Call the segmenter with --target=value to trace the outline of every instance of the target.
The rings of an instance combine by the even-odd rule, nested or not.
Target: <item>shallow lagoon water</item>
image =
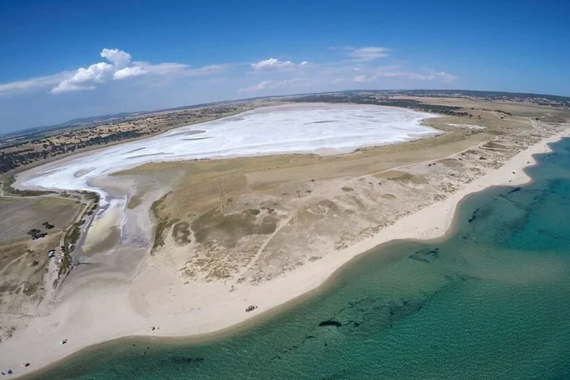
[[[35,377],[45,379],[376,379],[479,379],[490,378],[513,379],[570,379],[570,139],[553,145],[555,153],[539,156],[539,165],[526,170],[536,181],[520,188],[491,188],[467,198],[460,206],[454,229],[444,240],[436,242],[395,241],[384,245],[346,266],[324,290],[284,312],[255,326],[211,342],[176,345],[145,340],[119,340],[80,353]]]

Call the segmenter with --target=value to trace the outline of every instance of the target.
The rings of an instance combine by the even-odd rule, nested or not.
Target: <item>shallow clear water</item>
[[[428,244],[406,241],[389,243],[362,257],[343,271],[329,289],[293,308],[252,328],[214,342],[177,346],[140,340],[128,340],[106,344],[79,354],[37,377],[53,379],[404,379],[536,379],[570,379],[570,140],[554,144],[555,153],[539,157],[540,165],[527,170],[536,181],[521,188],[493,188],[472,196],[463,202],[458,215],[457,228],[446,241]]]

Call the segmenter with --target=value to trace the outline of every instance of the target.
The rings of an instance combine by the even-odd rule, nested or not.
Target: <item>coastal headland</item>
[[[41,198],[82,195],[59,225],[81,222],[69,258],[71,266],[54,286],[54,274],[61,269],[51,262],[42,267],[44,288],[36,291],[33,302],[19,294],[18,287],[1,290],[3,314],[18,321],[0,343],[0,368],[17,368],[16,376],[32,372],[86,347],[109,340],[130,336],[205,338],[273,313],[278,307],[314,291],[351,259],[381,244],[396,239],[437,239],[450,230],[457,205],[467,195],[495,185],[518,186],[528,180],[523,169],[534,163],[534,154],[549,152],[548,144],[570,135],[567,109],[517,102],[501,102],[462,98],[412,98],[403,96],[398,100],[422,102],[421,112],[369,105],[338,105],[300,97],[294,105],[272,108],[168,132],[164,135],[72,156],[19,174],[14,188],[59,192],[34,196]],[[15,253],[8,254],[1,270],[15,277],[29,260],[26,256],[13,263]],[[97,192],[99,199],[88,200],[85,192]],[[175,153],[171,150],[175,143],[183,144]],[[303,112],[315,112],[309,121]],[[8,201],[10,195],[2,193],[1,201]],[[18,202],[34,200],[15,196]],[[21,368],[20,364],[29,362],[31,367]]]

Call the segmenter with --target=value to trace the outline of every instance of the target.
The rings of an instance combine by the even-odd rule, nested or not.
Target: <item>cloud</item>
[[[0,84],[0,96],[10,94],[46,90],[56,95],[70,92],[92,90],[110,83],[128,82],[136,83],[137,87],[174,85],[188,86],[187,81],[178,81],[182,78],[205,78],[205,80],[193,80],[194,86],[201,86],[199,93],[212,83],[219,83],[216,79],[222,77],[227,86],[227,91],[250,92],[283,89],[305,86],[312,86],[312,90],[326,88],[332,84],[336,87],[353,83],[379,83],[384,78],[396,78],[388,83],[398,86],[400,82],[420,81],[447,82],[454,81],[457,77],[444,71],[435,70],[428,68],[415,68],[407,64],[391,65],[389,60],[384,61],[387,65],[379,65],[381,58],[388,56],[390,49],[376,46],[358,47],[346,46],[331,48],[341,52],[346,57],[328,62],[311,63],[306,60],[295,61],[278,59],[273,57],[253,63],[212,64],[199,67],[193,67],[187,64],[174,62],[152,63],[134,60],[128,52],[118,49],[105,48],[100,51],[101,61],[72,71],[10,83]],[[222,74],[231,71],[228,75]]]
[[[440,72],[430,72],[426,74],[407,72],[389,72],[376,74],[380,76],[396,78],[401,77],[416,80],[423,81],[427,81],[438,80],[446,82],[452,81],[457,79],[457,77],[442,71]]]
[[[416,69],[394,64],[382,65],[374,64],[374,60],[387,56],[389,49],[381,47],[365,47],[361,48],[345,47],[331,49],[340,49],[353,59],[315,64],[303,61],[297,64],[291,61],[283,61],[273,58],[260,61],[251,65],[253,72],[263,75],[262,80],[236,91],[241,92],[256,92],[277,93],[279,88],[284,91],[290,88],[315,85],[319,88],[326,88],[331,85],[338,87],[341,83],[347,85],[351,83],[381,83],[382,78],[399,78],[399,81],[394,80],[392,84],[400,82],[417,81],[449,82],[458,79],[454,75],[426,68]],[[267,77],[271,72],[271,77]]]
[[[294,66],[294,64],[290,61],[281,61],[277,59],[273,58],[268,58],[270,59],[263,60],[256,63],[251,64],[251,67],[255,70],[273,70],[277,69],[290,68]]]
[[[371,81],[369,80],[373,77],[368,77],[365,75],[359,75],[354,78],[354,82],[360,82],[358,83],[366,82]],[[375,76],[374,78],[376,78]]]
[[[232,66],[228,64],[219,64],[209,65],[198,68],[193,68],[189,65],[177,63],[171,63],[151,64],[144,62],[133,62],[151,75],[170,77],[202,77],[214,75],[228,71]]]
[[[0,95],[14,94],[14,93],[35,91],[50,88],[52,94],[59,94],[67,92],[91,90],[108,81],[114,80],[118,81],[145,75],[164,76],[204,76],[213,75],[228,69],[230,65],[213,65],[192,69],[188,65],[177,63],[163,63],[155,64],[139,61],[132,62],[130,54],[117,49],[103,49],[99,54],[109,62],[99,62],[86,67],[82,67],[72,72],[64,72],[53,75],[33,78],[26,80],[0,84]]]
[[[104,48],[101,53],[100,52],[101,57],[105,58],[111,62],[112,62],[114,66],[118,68],[122,68],[126,67],[130,64],[131,60],[131,55],[123,51],[116,49],[108,49]]]
[[[137,62],[135,63],[149,74],[161,76],[184,76],[190,67],[186,64],[174,63],[169,63],[151,64],[144,62]]]
[[[65,92],[85,90],[90,90],[95,88],[94,83],[101,83],[113,75],[116,70],[113,65],[103,62],[95,64],[91,65],[87,68],[79,68],[74,75],[61,81],[57,86],[52,89],[52,94],[57,94]]]
[[[409,72],[379,72],[372,75],[359,75],[354,77],[353,81],[359,83],[363,83],[376,82],[379,78],[383,77],[388,78],[404,78],[421,81],[426,81],[439,80],[445,82],[449,82],[457,79],[457,77],[451,74],[442,71],[440,72],[430,72],[426,74],[417,73]]]
[[[116,71],[113,75],[113,79],[119,80],[134,76],[137,76],[147,74],[147,70],[146,72],[142,67],[138,66],[133,66],[135,67],[126,67],[120,70]]]
[[[287,69],[292,69],[298,67],[303,67],[309,65],[309,62],[303,61],[298,65],[290,61],[281,61],[277,59],[273,58],[268,59],[264,60],[251,64],[252,69],[257,72],[262,71],[280,70]]]
[[[111,64],[104,62],[93,64],[86,68],[80,68],[70,77],[63,80],[50,91],[55,94],[74,91],[91,90],[95,88],[97,84],[103,83],[111,79],[116,80],[120,80],[135,76],[143,75],[148,72],[139,65],[133,65],[131,62],[131,55],[123,51],[116,49],[108,49],[106,48],[101,51],[100,56],[108,60]]]
[[[203,72],[220,72],[225,71],[230,68],[230,65],[224,64],[212,64],[214,65],[209,65],[201,67],[198,71]]]
[[[68,73],[62,73],[54,75],[38,77],[27,80],[18,81],[2,84],[0,84],[0,95],[4,94],[22,92],[37,90],[53,86],[61,82],[65,78]]]
[[[441,79],[441,80],[446,82],[451,81],[458,79],[458,77],[454,75],[441,71],[442,72],[435,72],[428,75],[428,79]]]
[[[352,58],[353,61],[360,62],[367,62],[375,60],[379,58],[389,57],[388,56],[389,49],[382,47],[375,47],[373,46],[369,47],[355,48],[350,46],[342,48],[342,49],[347,51],[347,55]]]
[[[230,65],[211,65],[196,69],[192,69],[189,65],[177,63],[166,63],[152,64],[147,62],[139,61],[132,62],[132,58],[130,54],[121,50],[104,48],[99,55],[111,63],[103,62],[93,64],[86,68],[80,68],[73,74],[60,81],[51,91],[54,95],[74,91],[91,90],[95,88],[99,85],[111,80],[119,80],[146,75],[163,76],[178,76],[183,77],[188,76],[205,76],[215,74],[227,70]]]
[[[242,91],[246,92],[251,91],[256,91],[263,90],[269,88],[274,88],[276,87],[278,82],[271,80],[267,80],[261,82],[256,85],[251,86],[242,90]]]
[[[252,92],[278,88],[285,87],[297,87],[309,85],[315,82],[307,78],[291,78],[293,79],[279,80],[265,80],[255,85],[242,89],[238,90],[238,92]]]

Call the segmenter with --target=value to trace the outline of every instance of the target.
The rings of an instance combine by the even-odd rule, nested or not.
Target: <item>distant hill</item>
[[[125,112],[114,114],[101,115],[89,117],[77,118],[61,123],[49,126],[34,127],[2,134],[0,134],[0,141],[2,140],[20,138],[24,138],[30,135],[41,133],[48,133],[67,128],[72,128],[89,124],[94,126],[111,121],[116,121],[132,117],[162,112],[175,111],[215,105],[225,103],[240,102],[238,101],[223,101],[219,102],[215,102],[198,104],[150,111]],[[255,99],[247,99],[251,101]]]
[[[141,114],[144,112],[122,112],[122,113],[103,115],[95,116],[91,117],[77,118],[56,125],[35,127],[2,134],[0,134],[0,139],[11,139],[25,137],[28,135],[42,133],[48,133],[55,130],[87,124],[93,124],[95,125],[104,122],[115,120],[123,119]]]
[[[76,118],[60,124],[56,125],[58,127],[64,127],[77,125],[82,124],[103,122],[110,121],[110,120],[126,118],[131,116],[139,114],[139,112],[131,112],[133,113],[125,112],[121,112],[123,113],[112,114],[97,116],[80,118]]]

